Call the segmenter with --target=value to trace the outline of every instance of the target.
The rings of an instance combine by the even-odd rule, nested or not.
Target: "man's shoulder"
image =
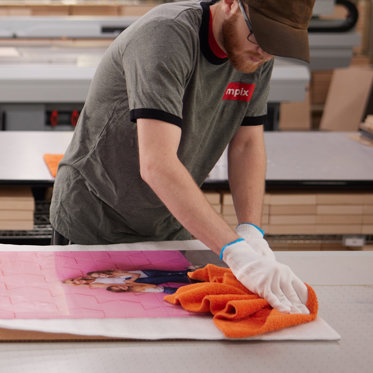
[[[195,21],[198,26],[201,19],[202,11],[201,2],[196,0],[188,0],[190,1],[185,1],[166,3],[155,7],[143,17],[143,22],[156,21],[160,22],[170,20],[174,21],[178,23],[184,23],[192,25]]]
[[[171,3],[166,3],[155,7],[139,19],[123,32],[121,36],[117,38],[116,42],[120,49],[125,48],[133,48],[137,51],[140,44],[142,52],[151,45],[157,45],[157,47],[171,51],[173,47],[179,49],[180,46],[188,46],[188,50],[193,50],[197,47],[199,39],[199,30],[202,19],[202,8],[200,2],[195,0]]]
[[[191,11],[196,10],[200,11],[202,9],[201,2],[200,0],[185,0],[187,1],[183,1],[169,2],[156,6],[148,13],[155,12],[153,13],[159,12],[162,14],[172,14],[176,15],[187,11]]]

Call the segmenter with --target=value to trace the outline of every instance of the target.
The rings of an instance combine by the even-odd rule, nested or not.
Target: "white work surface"
[[[266,180],[270,182],[283,181],[309,183],[324,184],[349,181],[356,181],[373,182],[373,148],[360,143],[350,138],[358,133],[332,132],[265,132],[265,140],[267,151],[267,171]],[[0,131],[0,184],[53,184],[53,179],[42,158],[44,153],[64,153],[72,136],[72,132],[53,132]],[[227,180],[227,168],[225,154],[210,174],[210,180]]]
[[[271,182],[284,181],[311,185],[316,184],[321,186],[331,184],[338,185],[338,181],[342,184],[347,181],[355,181],[373,182],[373,147],[361,144],[352,137],[357,138],[359,133],[341,132],[265,132],[265,139],[267,155],[267,171],[266,180]],[[210,175],[210,180],[227,180],[227,156],[225,152]]]
[[[88,318],[83,320],[78,318],[34,319],[24,319],[20,318],[10,319],[0,319],[0,328],[55,333],[65,333],[86,336],[128,339],[158,340],[171,339],[218,340],[227,339],[224,335],[211,321],[211,316],[194,314],[192,318],[188,317],[124,318],[100,318],[96,319]],[[181,250],[192,265],[200,266],[209,263],[226,266],[208,248],[196,240],[188,241],[149,242],[145,243],[87,246],[81,245],[59,246],[28,246],[0,245],[0,252],[18,251],[16,252],[39,251],[55,252],[62,251],[106,251],[169,250]],[[313,322],[270,333],[263,334],[248,338],[250,340],[339,340],[341,336],[321,318],[317,317]]]
[[[329,323],[341,336],[341,341],[199,341],[178,340],[101,342],[0,343],[0,351],[1,371],[12,373],[25,372],[107,372],[232,372],[350,372],[356,370],[360,372],[370,372],[373,365],[372,347],[373,343],[373,252],[277,252],[276,256],[280,261],[290,265],[299,276],[316,290],[320,305],[319,315]],[[53,250],[57,247],[22,246],[1,245],[2,250]],[[176,243],[178,248],[190,252],[205,247],[196,241],[182,242]],[[149,248],[151,244],[137,244],[122,245],[122,248],[141,249]],[[162,249],[175,249],[175,242],[159,243]],[[120,249],[120,244],[105,249]]]

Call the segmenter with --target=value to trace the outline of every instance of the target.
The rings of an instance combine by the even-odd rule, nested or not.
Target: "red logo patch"
[[[229,83],[224,94],[223,99],[224,100],[237,100],[249,102],[251,98],[255,88],[255,84],[241,83]]]

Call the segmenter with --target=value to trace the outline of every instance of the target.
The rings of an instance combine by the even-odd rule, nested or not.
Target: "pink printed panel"
[[[95,251],[66,252],[0,252],[0,318],[6,319],[13,318],[35,319],[54,318],[133,318],[156,317],[183,317],[192,315],[180,307],[171,305],[163,300],[166,292],[185,284],[172,275],[173,271],[185,272],[190,264],[179,251],[117,251],[113,252]],[[153,272],[162,274],[162,283],[154,281]],[[120,288],[120,292],[107,291],[108,287]],[[140,274],[146,281],[138,283]],[[97,276],[106,278],[97,280]]]

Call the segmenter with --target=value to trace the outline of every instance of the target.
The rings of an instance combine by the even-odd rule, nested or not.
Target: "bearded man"
[[[147,241],[199,239],[222,258],[245,286],[263,297],[274,307],[283,312],[306,313],[307,287],[289,268],[277,261],[260,228],[265,181],[266,162],[263,135],[263,124],[266,117],[270,78],[275,55],[309,61],[308,28],[314,0],[222,0],[210,2],[192,0],[159,5],[139,19],[118,36],[105,53],[97,69],[72,139],[58,170],[50,212],[51,223],[54,229],[53,243],[100,244]],[[229,181],[239,225],[233,230],[210,205],[199,188],[228,145]]]

